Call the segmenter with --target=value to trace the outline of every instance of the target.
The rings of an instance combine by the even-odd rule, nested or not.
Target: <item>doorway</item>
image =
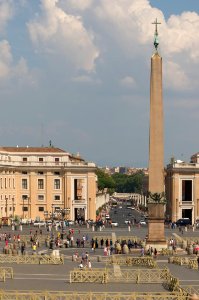
[[[189,218],[191,222],[192,225],[192,209],[182,209],[182,218]]]
[[[84,222],[85,220],[85,209],[83,208],[75,208],[75,221],[79,221],[77,222],[81,221]]]

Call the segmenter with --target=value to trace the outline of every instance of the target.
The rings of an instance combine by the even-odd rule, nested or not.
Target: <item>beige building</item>
[[[181,218],[190,218],[193,224],[199,217],[199,153],[195,153],[191,158],[190,164],[179,160],[173,161],[167,166],[166,185],[167,209],[167,217],[174,221],[175,221]]]
[[[75,156],[61,149],[52,147],[0,147],[0,211],[1,217],[9,217],[18,216],[23,219],[41,219],[50,218],[53,212],[55,216],[62,217],[72,220],[76,220],[80,218],[85,219],[95,219],[96,215],[96,184],[97,178],[95,174],[96,167],[94,163],[87,162],[78,156]]]

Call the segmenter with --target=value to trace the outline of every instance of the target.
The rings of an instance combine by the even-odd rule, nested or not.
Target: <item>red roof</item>
[[[65,153],[67,152],[59,148],[49,147],[31,147],[27,146],[29,147],[0,147],[0,151],[10,152],[14,152],[21,153],[21,152],[28,153],[34,152],[35,153]]]

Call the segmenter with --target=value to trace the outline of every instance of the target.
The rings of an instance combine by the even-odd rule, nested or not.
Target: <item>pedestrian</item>
[[[144,257],[144,247],[142,247],[140,252],[142,257],[143,255]]]
[[[157,249],[155,247],[154,252],[154,258],[157,258]]]
[[[22,242],[21,249],[21,254],[24,255],[25,248],[25,244],[23,243]]]
[[[34,254],[36,254],[36,250],[37,248],[36,243],[33,243],[32,247],[33,253]]]
[[[79,265],[79,269],[82,270],[83,270],[84,266],[83,267],[83,262],[81,261]]]
[[[89,259],[87,264],[88,268],[89,269],[91,270],[92,267],[91,262]]]
[[[199,271],[199,256],[197,256],[198,269]]]

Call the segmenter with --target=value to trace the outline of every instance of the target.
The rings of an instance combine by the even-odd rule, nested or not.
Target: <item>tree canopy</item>
[[[125,193],[141,193],[142,191],[143,183],[144,173],[139,171],[139,172],[136,173],[132,175],[121,174],[117,173],[113,174],[112,177],[115,183],[115,190],[116,192]]]
[[[102,170],[101,169],[97,169],[96,173],[98,177],[98,188],[99,190],[103,190],[106,188],[109,190],[121,193],[140,193],[142,192],[143,184],[144,174],[142,171],[138,171],[138,172],[132,175],[129,175],[116,173],[110,176]]]
[[[98,177],[98,189],[100,190],[104,190],[105,188],[110,189],[114,189],[115,185],[115,183],[112,177],[103,171],[104,170],[97,169],[96,173]]]

